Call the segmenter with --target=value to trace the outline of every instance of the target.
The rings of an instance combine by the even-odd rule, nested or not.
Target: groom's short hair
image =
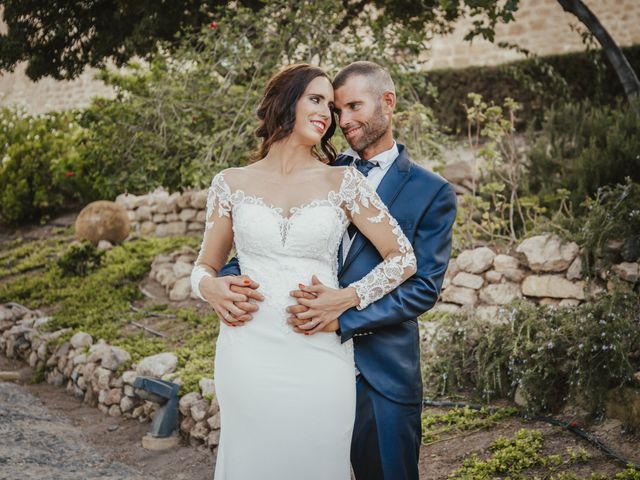
[[[388,71],[381,66],[373,62],[367,61],[357,61],[350,64],[338,72],[333,81],[333,86],[336,90],[345,84],[350,77],[357,76],[363,76],[368,79],[372,93],[380,98],[385,92],[390,91],[395,93],[395,85]]]

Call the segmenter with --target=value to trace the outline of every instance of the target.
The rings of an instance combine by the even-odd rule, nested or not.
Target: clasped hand
[[[336,332],[339,328],[338,318],[343,312],[359,303],[359,299],[354,288],[337,289],[325,286],[314,274],[312,278],[312,284],[307,286],[299,283],[299,290],[295,290],[290,293],[297,303],[286,308],[291,315],[287,321],[297,333],[309,335],[322,331],[329,332]],[[251,300],[259,302],[264,301],[264,296],[257,291],[259,284],[244,274],[240,276],[206,277],[201,281],[200,288],[202,294],[209,304],[213,307],[221,321],[231,327],[241,326],[252,319],[252,313],[258,310],[258,306]]]
[[[288,307],[286,311],[293,315],[286,319],[296,332],[309,335],[322,331],[334,332],[339,329],[338,318],[344,311],[360,303],[354,288],[338,289],[325,286],[314,274],[312,278],[312,284],[307,286],[299,283],[299,290],[292,291],[290,295],[296,299],[297,304]]]

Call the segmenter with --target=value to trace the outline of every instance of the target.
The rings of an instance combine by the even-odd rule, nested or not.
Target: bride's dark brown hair
[[[255,160],[264,158],[274,143],[284,139],[292,133],[296,118],[296,106],[310,82],[318,77],[323,77],[330,81],[326,73],[318,67],[307,64],[293,64],[282,69],[269,80],[265,88],[264,93],[257,110],[257,115],[261,123],[254,133],[263,140],[254,155]],[[331,112],[331,123],[321,140],[319,152],[317,146],[313,146],[312,153],[317,159],[326,163],[334,162],[336,155],[336,151],[330,140],[336,129],[335,115]]]

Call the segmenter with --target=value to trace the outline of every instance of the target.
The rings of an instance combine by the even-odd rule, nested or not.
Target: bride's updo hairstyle
[[[257,110],[257,114],[260,124],[255,133],[262,141],[254,156],[256,160],[264,158],[268,153],[273,144],[288,137],[292,133],[296,119],[296,106],[311,81],[318,77],[325,77],[330,82],[329,77],[321,68],[307,64],[293,64],[282,69],[269,80],[265,88],[264,93]],[[321,140],[320,147],[321,153],[315,145],[312,150],[314,157],[325,163],[333,162],[336,157],[336,152],[330,140],[336,129],[335,116],[331,113],[331,123]]]

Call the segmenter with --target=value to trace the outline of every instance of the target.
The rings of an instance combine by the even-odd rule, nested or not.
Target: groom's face
[[[386,111],[381,97],[374,90],[365,76],[357,75],[351,77],[339,88],[335,90],[335,108],[339,118],[339,125],[346,139],[353,150],[360,153],[372,147],[383,137],[390,127],[390,114]]]

